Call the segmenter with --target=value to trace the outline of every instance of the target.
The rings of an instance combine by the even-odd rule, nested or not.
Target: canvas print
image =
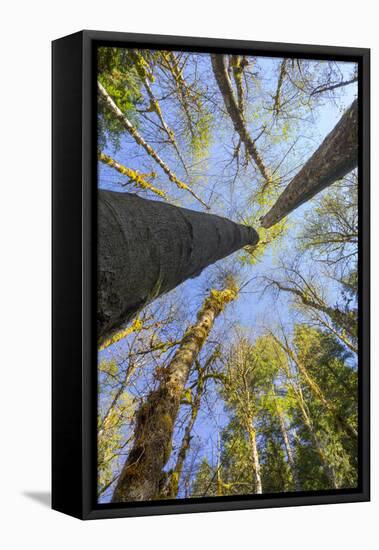
[[[358,487],[359,434],[358,293],[358,69],[356,62],[324,59],[97,46],[97,184],[98,188],[97,253],[97,320],[98,342],[97,381],[97,504],[194,500],[270,495],[326,494]]]

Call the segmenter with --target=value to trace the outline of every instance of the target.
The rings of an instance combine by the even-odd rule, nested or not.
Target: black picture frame
[[[308,45],[108,32],[85,30],[52,42],[52,116],[53,244],[52,385],[52,509],[83,519],[89,519],[289,506],[368,501],[370,497],[370,191],[370,49]],[[95,321],[96,295],[96,123],[95,48],[99,45],[123,45],[127,47],[171,49],[204,52],[233,52],[245,54],[357,61],[359,69],[359,286],[359,483],[358,489],[294,494],[259,495],[121,504],[96,504],[96,362],[97,358]]]

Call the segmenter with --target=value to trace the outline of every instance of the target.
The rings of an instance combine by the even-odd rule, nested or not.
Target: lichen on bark
[[[115,489],[112,502],[142,501],[160,498],[163,482],[165,478],[164,468],[171,454],[174,425],[179,411],[180,403],[192,366],[209,334],[216,318],[223,310],[226,305],[237,297],[238,291],[234,283],[221,291],[211,291],[198,313],[196,322],[188,328],[179,347],[170,363],[160,374],[160,383],[157,389],[150,393],[137,414],[134,433],[134,444],[125,463]]]

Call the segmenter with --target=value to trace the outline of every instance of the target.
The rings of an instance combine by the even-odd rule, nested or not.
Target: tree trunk
[[[244,120],[244,114],[245,108],[244,103],[243,80],[243,71],[246,64],[246,59],[242,59],[240,55],[231,55],[231,63],[235,85],[237,90],[238,107],[241,115]]]
[[[337,338],[354,353],[358,355],[358,348],[357,344],[353,342],[348,338],[343,330],[337,330],[333,324],[333,322],[329,322],[321,316],[316,316],[316,320]]]
[[[192,431],[197,418],[200,407],[204,386],[203,373],[199,371],[199,377],[195,397],[191,406],[191,415],[185,429],[177,459],[174,467],[170,475],[170,478],[167,487],[164,492],[164,496],[168,498],[176,498],[179,490],[179,483],[184,464],[190,445],[192,437]]]
[[[97,316],[99,345],[133,318],[139,310],[159,296],[171,290],[189,278],[197,277],[205,267],[249,244],[255,245],[258,241],[258,236],[254,229],[240,225],[221,217],[180,208],[157,201],[146,200],[132,194],[106,191],[98,191],[98,306]]]
[[[98,160],[108,166],[113,168],[123,175],[129,178],[130,182],[131,182],[141,189],[148,190],[161,197],[167,200],[166,194],[161,190],[152,185],[148,180],[146,176],[135,170],[133,170],[125,166],[113,159],[105,153],[98,151]]]
[[[310,95],[311,96],[322,93],[326,91],[331,91],[338,88],[346,86],[358,81],[358,77],[355,77],[351,79],[346,81],[342,81],[338,83],[324,86],[318,87],[311,92]]]
[[[319,457],[325,473],[331,483],[333,488],[337,489],[338,487],[336,476],[334,469],[329,464],[324,451],[323,446],[321,442],[318,437],[307,412],[302,401],[302,397],[298,397],[298,402],[303,418],[305,424],[308,430],[314,445],[314,447]]]
[[[185,183],[180,180],[152,147],[145,140],[139,133],[129,120],[118,107],[100,82],[98,82],[98,91],[100,96],[107,106],[108,108],[121,123],[128,132],[133,138],[137,144],[144,148],[146,152],[161,168],[166,174],[171,182],[175,184],[179,188],[187,191],[207,209],[209,209],[208,205]]]
[[[253,466],[253,473],[255,485],[255,494],[262,494],[262,485],[260,468],[259,457],[258,449],[256,439],[256,432],[251,423],[247,428],[251,450],[251,454]]]
[[[300,491],[302,490],[298,475],[297,469],[293,455],[292,449],[285,424],[285,421],[283,413],[280,408],[280,406],[276,406],[279,422],[281,432],[286,451],[288,461],[291,471],[296,491]]]
[[[150,106],[157,115],[163,129],[166,134],[169,141],[174,148],[177,155],[182,164],[185,171],[188,177],[188,170],[175,139],[173,131],[167,124],[163,116],[159,103],[152,90],[149,79],[152,77],[152,74],[149,75],[148,64],[142,55],[136,50],[130,50],[130,54],[134,61],[136,69],[145,88],[150,101]]]
[[[177,58],[173,52],[168,51],[166,52],[161,52],[164,63],[163,67],[168,70],[174,80],[177,94],[180,103],[187,120],[188,128],[190,134],[193,138],[196,132],[195,131],[194,124],[191,115],[190,101],[194,102],[195,109],[198,110],[199,105],[196,99],[196,95],[192,94],[189,87],[183,77],[182,71],[179,67],[179,63]]]
[[[276,92],[274,98],[274,103],[273,110],[275,115],[278,116],[280,112],[281,106],[281,93],[284,77],[286,73],[286,68],[287,60],[288,59],[284,58],[281,63],[280,67],[277,87]]]
[[[221,465],[221,450],[220,437],[220,433],[218,433],[217,448],[217,457],[216,478],[216,492],[217,496],[223,496],[224,490],[224,485],[222,480]]]
[[[338,429],[344,432],[355,442],[358,436],[357,432],[349,423],[346,419],[339,414],[335,406],[331,401],[327,399],[319,386],[316,381],[312,378],[303,364],[295,358],[296,364],[304,378],[308,386],[311,390],[314,395],[321,401],[325,408],[325,409],[329,411],[334,419],[336,425]]]
[[[281,290],[285,292],[289,292],[297,296],[304,305],[308,307],[319,311],[326,314],[331,320],[336,325],[341,329],[347,333],[351,340],[356,341],[357,337],[357,330],[356,326],[357,324],[355,316],[350,313],[352,312],[345,312],[337,307],[329,307],[320,297],[316,295],[316,292],[312,289],[314,299],[310,298],[309,286],[308,288],[308,292],[293,287],[287,286],[275,280],[272,282]],[[352,350],[356,352],[356,347]],[[351,344],[347,344],[348,345],[351,349]]]
[[[309,388],[315,397],[319,399],[325,408],[331,415],[338,429],[344,432],[355,442],[358,436],[357,432],[353,426],[343,417],[339,413],[334,404],[330,400],[326,398],[322,390],[314,378],[309,373],[306,367],[289,346],[283,344],[280,340],[273,336],[274,339],[288,356],[295,364]]]
[[[324,140],[319,147],[285,189],[268,213],[262,218],[261,223],[264,228],[269,228],[277,223],[291,212],[310,199],[329,185],[342,178],[357,166],[358,160],[358,104],[356,99],[343,115],[337,124]]]
[[[270,175],[258,151],[254,141],[251,137],[249,133],[234,94],[231,82],[226,68],[224,55],[218,54],[212,54],[211,59],[214,75],[224,101],[226,109],[232,121],[235,130],[239,135],[249,154],[254,161],[266,183],[270,183],[271,179]]]
[[[233,285],[222,291],[212,290],[198,313],[197,322],[188,328],[181,343],[172,360],[161,376],[161,381],[159,387],[150,393],[137,414],[134,435],[134,444],[121,473],[113,497],[112,502],[140,501],[151,500],[159,497],[163,478],[163,469],[169,459],[172,448],[172,440],[174,425],[178,414],[181,398],[194,362],[209,334],[216,318],[228,303],[237,297],[237,289]]]

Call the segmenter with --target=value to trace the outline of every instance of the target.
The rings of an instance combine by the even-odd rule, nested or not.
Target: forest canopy
[[[357,66],[354,62],[101,47],[97,48],[99,229],[98,262],[98,499],[100,503],[345,489],[357,487],[358,464],[358,149]]]

